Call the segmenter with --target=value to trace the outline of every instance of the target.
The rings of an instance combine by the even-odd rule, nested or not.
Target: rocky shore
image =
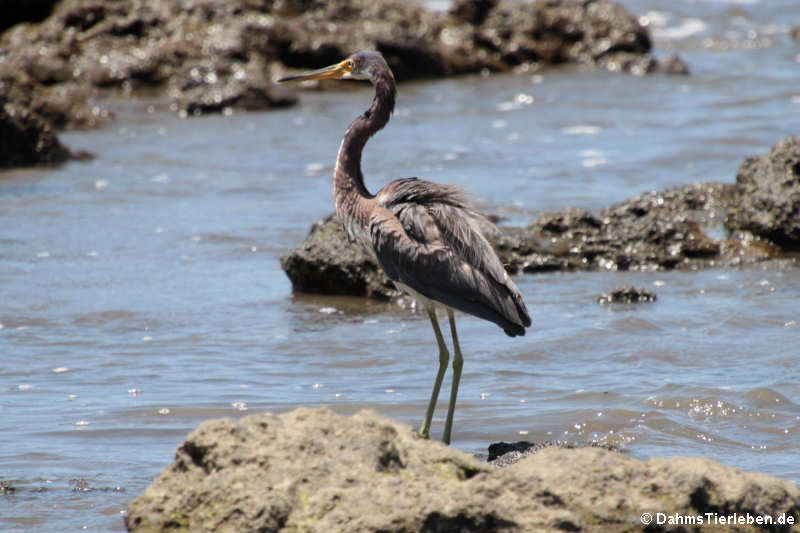
[[[602,448],[543,447],[501,468],[434,441],[421,439],[411,427],[365,410],[349,418],[326,409],[299,409],[282,415],[260,414],[237,420],[226,419],[203,422],[178,449],[174,460],[128,508],[124,519],[129,532],[189,532],[397,532],[569,532],[700,531],[700,526],[657,525],[658,516],[715,518],[744,515],[800,520],[800,490],[793,483],[763,474],[745,472],[701,458],[658,458],[642,461]],[[791,525],[712,524],[708,530],[723,532],[790,531]]]
[[[791,136],[780,140],[769,153],[747,159],[742,163],[734,183],[702,183],[641,195],[597,212],[569,207],[559,212],[544,214],[526,228],[502,227],[486,234],[510,273],[589,270],[658,270],[733,267],[771,260],[796,264],[800,241],[800,137]],[[282,258],[281,264],[297,291],[390,298],[398,295],[372,256],[358,245],[349,243],[337,218],[332,215],[314,224],[306,239]]]
[[[400,81],[418,78],[434,78],[482,71],[501,72],[568,63],[590,64],[605,69],[643,74],[658,71],[688,73],[686,65],[678,58],[655,59],[648,30],[621,5],[609,0],[538,0],[531,5],[507,0],[457,0],[449,12],[433,11],[415,3],[398,0],[339,0],[333,3],[314,0],[194,0],[179,2],[163,0],[76,0],[40,1],[18,4],[0,39],[0,103],[9,108],[0,119],[3,134],[11,136],[37,129],[42,148],[22,157],[3,157],[0,168],[38,162],[52,163],[64,158],[53,131],[101,126],[113,118],[101,103],[107,95],[164,96],[167,107],[186,116],[237,109],[260,110],[293,105],[298,99],[290,90],[275,85],[272,80],[292,69],[316,68],[336,61],[360,49],[373,48],[383,53]],[[22,115],[33,117],[21,126],[15,117]]]

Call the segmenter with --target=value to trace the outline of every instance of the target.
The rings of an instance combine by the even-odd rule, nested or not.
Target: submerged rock
[[[624,304],[647,303],[651,303],[657,300],[656,294],[647,289],[630,286],[625,286],[616,288],[609,292],[603,294],[598,297],[597,301],[600,305],[605,304],[620,303]]]
[[[223,531],[252,532],[304,531],[309,532],[470,532],[589,531],[593,532],[650,531],[640,518],[644,511],[693,516],[711,513],[778,517],[782,513],[800,520],[800,490],[793,483],[763,474],[743,472],[703,458],[659,458],[641,461],[604,449],[547,447],[501,470],[478,460],[471,455],[419,437],[411,427],[364,410],[349,419],[326,409],[299,409],[282,415],[262,414],[235,420],[218,420],[202,423],[177,450],[175,459],[129,507],[124,520],[129,532]],[[722,526],[714,531],[750,531],[749,527]]]

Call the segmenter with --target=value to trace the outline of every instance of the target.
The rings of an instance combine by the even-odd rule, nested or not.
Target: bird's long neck
[[[396,91],[395,80],[389,69],[376,73],[372,80],[375,90],[375,95],[370,108],[352,122],[345,133],[338,153],[334,172],[333,189],[335,203],[337,211],[348,227],[354,223],[362,228],[366,226],[369,215],[367,201],[373,197],[366,188],[361,168],[361,158],[363,149],[369,138],[386,125],[394,108]]]

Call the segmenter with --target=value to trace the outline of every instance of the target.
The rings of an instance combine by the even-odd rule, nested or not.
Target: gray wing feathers
[[[454,188],[421,180],[411,179],[392,182],[383,190],[388,201],[381,202],[370,221],[370,233],[375,253],[382,267],[390,278],[406,285],[427,297],[449,306],[496,323],[510,335],[522,335],[531,322],[526,307],[516,286],[506,273],[499,259],[478,228],[478,224],[491,224],[468,206],[463,196]]]

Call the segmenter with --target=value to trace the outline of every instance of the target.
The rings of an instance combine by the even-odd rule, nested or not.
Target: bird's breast
[[[421,308],[428,309],[434,309],[437,307],[448,307],[429,298],[416,291],[404,283],[397,281],[393,282],[398,289],[412,297]]]

